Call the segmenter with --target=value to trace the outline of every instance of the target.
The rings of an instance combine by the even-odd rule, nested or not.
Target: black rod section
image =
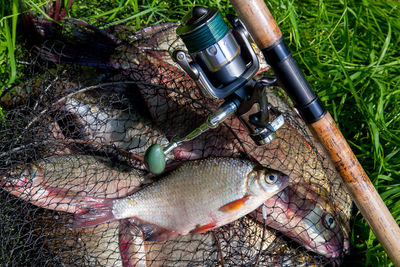
[[[282,85],[286,92],[293,101],[303,118],[308,123],[312,123],[317,121],[323,117],[326,113],[326,109],[325,109],[317,96],[313,91],[311,87],[300,70],[290,51],[284,42],[283,37],[277,42],[271,46],[262,50],[262,51],[267,62],[273,69],[279,81]]]

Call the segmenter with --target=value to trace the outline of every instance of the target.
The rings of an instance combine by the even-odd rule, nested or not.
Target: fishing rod
[[[282,33],[263,0],[230,0],[231,3],[265,57],[267,62],[272,68],[287,93],[292,100],[309,127],[319,139],[330,155],[342,177],[343,182],[348,190],[361,213],[384,248],[395,265],[400,267],[400,228],[394,219],[351,149],[329,113],[323,106],[303,75],[292,56],[282,37]]]
[[[206,131],[214,128],[235,113],[248,129],[251,137],[256,144],[261,146],[273,140],[275,132],[284,124],[284,117],[270,105],[263,90],[265,86],[274,85],[276,81],[272,78],[257,79],[253,78],[259,68],[258,60],[249,40],[251,36],[276,75],[280,83],[311,130],[319,139],[330,155],[341,175],[342,180],[360,211],[396,266],[400,266],[400,229],[395,221],[333,120],[311,88],[285,44],[280,30],[265,4],[262,0],[230,0],[240,18],[230,18],[231,29],[226,25],[216,8],[195,7],[182,19],[182,23],[177,29],[177,33],[185,44],[191,59],[189,61],[185,51],[175,50],[171,56],[195,82],[205,96],[215,100],[225,100],[220,108],[208,117],[204,123],[184,137],[174,138],[165,148],[155,143],[146,151],[145,161],[151,172],[158,174],[164,170],[166,157],[176,147],[197,137]]]

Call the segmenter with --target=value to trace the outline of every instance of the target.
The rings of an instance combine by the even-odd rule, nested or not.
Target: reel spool
[[[258,59],[248,39],[249,34],[238,19],[233,21],[234,30],[230,30],[224,21],[216,8],[207,9],[203,7],[197,6],[182,19],[182,24],[178,27],[176,31],[186,45],[192,61],[189,62],[184,51],[180,50],[174,50],[172,57],[195,81],[198,86],[205,96],[215,99],[222,99],[227,97],[250,81],[259,69],[259,64]]]

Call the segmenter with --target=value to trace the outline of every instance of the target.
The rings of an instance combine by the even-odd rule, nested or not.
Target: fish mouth
[[[29,171],[27,170],[26,169],[20,177],[6,177],[9,175],[0,175],[0,186],[1,186],[10,190],[11,189],[19,188],[23,187],[27,187],[28,182],[29,184],[29,179],[27,178],[29,175]]]
[[[281,179],[280,191],[281,191],[287,188],[291,184],[290,181],[290,177],[288,175],[284,174],[282,174],[281,177],[282,181]]]
[[[324,246],[321,246],[321,247],[323,251],[322,255],[323,255],[328,258],[338,258],[342,256],[342,248],[341,246],[337,246],[328,244],[324,244]]]
[[[343,257],[337,257],[335,258],[331,258],[325,265],[325,266],[336,267],[342,266],[343,262]]]

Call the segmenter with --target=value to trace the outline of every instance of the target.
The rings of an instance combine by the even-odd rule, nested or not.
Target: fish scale
[[[249,213],[258,207],[266,200],[285,188],[288,184],[289,177],[279,172],[264,168],[246,160],[220,157],[186,162],[179,168],[166,177],[125,198],[117,199],[104,199],[88,198],[83,211],[76,214],[75,227],[88,227],[109,221],[131,218],[142,230],[149,240],[162,240],[175,235],[184,235],[190,233],[203,232],[229,223]]]
[[[123,110],[114,109],[109,107],[100,107],[96,104],[87,103],[77,99],[72,98],[67,100],[63,108],[67,111],[77,116],[82,125],[82,129],[87,134],[89,139],[106,144],[114,145],[119,148],[140,154],[144,153],[151,143],[155,143],[168,144],[167,139],[156,129],[152,123],[141,116],[137,111],[132,108]],[[86,101],[90,100],[89,95],[83,95]]]
[[[246,193],[244,185],[245,180],[242,178],[247,176],[247,174],[252,171],[253,167],[251,163],[247,164],[244,168],[240,168],[235,164],[241,160],[232,160],[232,164],[222,164],[216,169],[221,160],[215,159],[209,161],[200,161],[185,165],[177,171],[173,172],[169,177],[152,186],[147,187],[128,199],[130,205],[135,198],[135,210],[140,210],[145,209],[147,214],[151,215],[153,218],[158,217],[154,213],[159,212],[163,207],[171,209],[175,205],[179,205],[181,200],[185,200],[188,206],[196,206],[197,201],[201,201],[203,206],[209,206],[207,200],[212,200],[217,193],[223,191],[228,191],[227,197],[220,199],[216,204],[220,206],[240,198]],[[205,180],[210,182],[209,186],[205,187],[209,190],[202,190],[205,195],[198,195],[196,190],[207,185],[203,184]],[[118,214],[120,210],[119,207],[120,202],[125,209],[125,200],[117,200],[114,209]],[[128,211],[119,214],[131,217],[139,215]],[[158,223],[162,224],[165,219],[163,216],[159,216]],[[181,195],[177,191],[187,192]],[[142,219],[145,213],[140,213]],[[236,179],[227,179],[230,176]],[[179,199],[175,196],[182,195]],[[153,192],[157,192],[155,198]],[[178,213],[176,216],[181,217]],[[201,166],[202,162],[205,166]],[[215,185],[212,188],[211,184]],[[149,199],[152,202],[148,203]],[[205,179],[206,176],[210,177]],[[218,172],[217,170],[223,170]]]
[[[124,196],[133,190],[138,188],[149,179],[144,178],[144,173],[135,169],[131,169],[127,166],[113,162],[106,158],[98,156],[72,154],[74,155],[59,155],[46,158],[36,161],[28,166],[21,166],[12,171],[8,177],[0,177],[0,183],[4,184],[3,188],[12,194],[40,207],[68,212],[75,212],[76,207],[79,203],[79,196],[86,194],[97,197],[107,197],[112,198]]]

